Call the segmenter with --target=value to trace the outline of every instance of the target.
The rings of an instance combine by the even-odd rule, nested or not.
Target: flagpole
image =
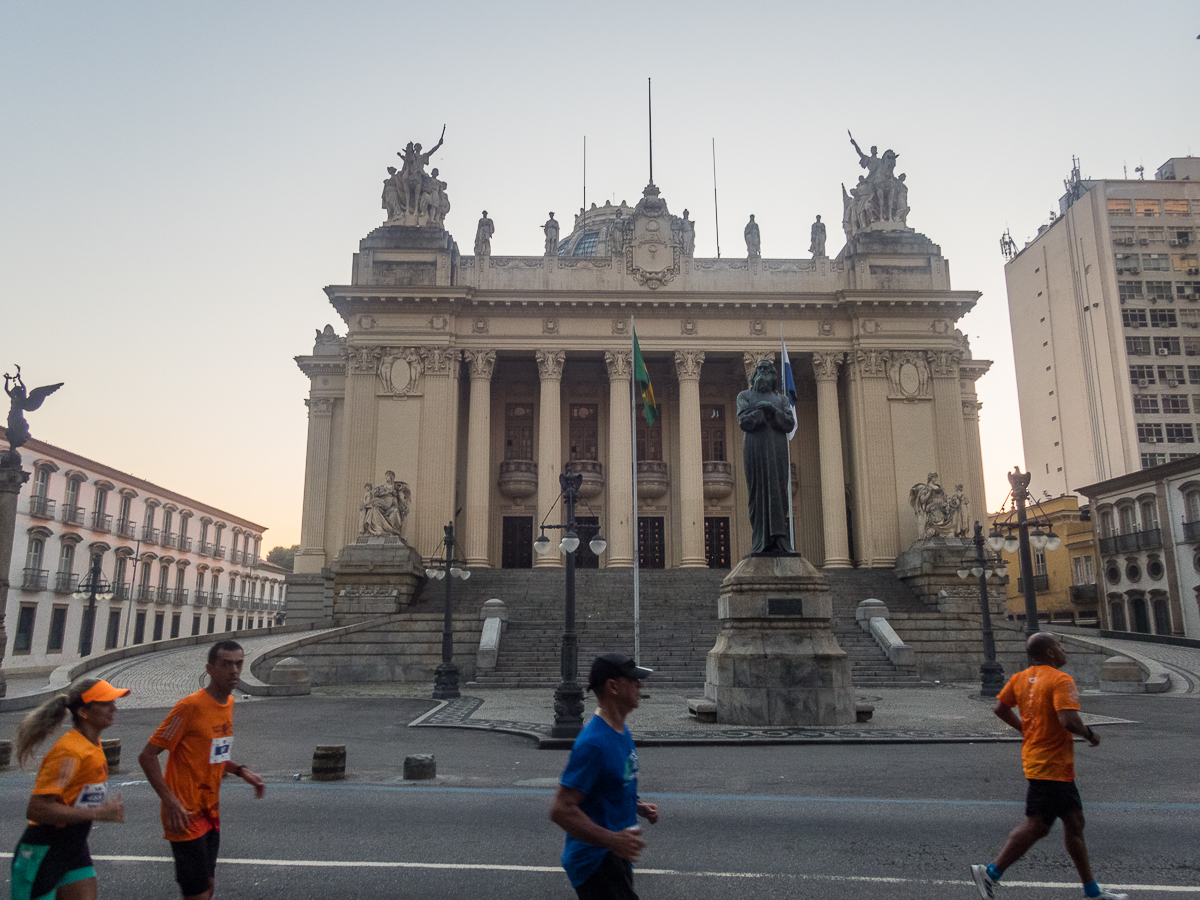
[[[634,345],[635,335],[633,314],[630,318],[631,340],[630,401],[631,428],[632,494],[633,560],[634,641],[634,663],[640,665],[640,607],[639,574],[639,529],[637,515],[638,510],[637,477],[636,415],[635,382],[636,353]]]

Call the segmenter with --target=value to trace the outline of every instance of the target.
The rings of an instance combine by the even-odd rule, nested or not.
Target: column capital
[[[605,361],[610,381],[627,380],[631,377],[632,363],[632,351],[605,351]]]
[[[886,373],[886,368],[890,355],[887,351],[872,349],[866,350],[858,348],[855,352],[855,368],[859,377],[884,377]]]
[[[973,420],[977,420],[983,404],[977,400],[964,398],[962,401],[963,414],[965,419]]]
[[[766,360],[773,362],[775,355],[773,351],[748,351],[743,353],[743,360],[745,371],[745,384],[742,389],[750,383],[754,372],[759,362]]]
[[[471,381],[484,380],[490,381],[493,373],[496,356],[496,350],[465,350],[462,355],[468,364],[469,372]]]
[[[352,347],[348,347],[347,366],[347,374],[368,375],[375,375],[379,362],[382,356],[382,349],[377,347]]]
[[[679,381],[699,381],[701,368],[705,358],[705,351],[690,351],[676,350],[674,356],[676,373]]]
[[[539,378],[543,381],[561,381],[565,360],[566,350],[542,350],[538,349],[535,353],[539,374]]]
[[[846,354],[840,351],[829,353],[813,352],[813,358],[814,376],[818,382],[827,381],[836,381],[840,364],[844,361]]]
[[[955,350],[934,350],[928,351],[928,359],[934,378],[959,378],[959,363],[963,357],[962,350]]]
[[[329,416],[332,414],[334,402],[332,398],[312,398],[305,400],[310,416]]]
[[[459,351],[446,346],[421,347],[419,351],[426,375],[454,375],[457,371],[456,365],[459,360]]]

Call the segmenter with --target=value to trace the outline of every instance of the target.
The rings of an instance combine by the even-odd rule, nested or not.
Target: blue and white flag
[[[798,419],[795,414],[797,395],[792,368],[786,347],[786,344],[781,335],[781,347],[782,377],[783,387],[793,412],[794,424],[788,435],[789,442],[798,431]]]

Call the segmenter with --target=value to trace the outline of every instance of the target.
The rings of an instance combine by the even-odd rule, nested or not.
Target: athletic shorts
[[[175,862],[176,878],[184,897],[202,894],[208,890],[210,881],[214,878],[220,839],[220,830],[214,828],[198,838],[189,841],[169,842]]]
[[[83,822],[60,828],[42,825],[32,825],[27,827],[14,851],[11,866],[11,900],[40,900],[53,897],[59,887],[90,878],[95,878],[96,874],[87,844],[91,823]]]
[[[1075,810],[1082,810],[1082,802],[1074,782],[1029,779],[1026,804],[1026,816],[1040,818],[1048,825],[1065,814]]]
[[[639,900],[633,886],[633,868],[631,863],[617,856],[610,851],[603,858],[599,866],[591,876],[575,889],[579,900]]]

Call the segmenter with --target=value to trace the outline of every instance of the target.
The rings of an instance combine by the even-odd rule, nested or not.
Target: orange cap
[[[108,702],[127,695],[131,693],[129,689],[117,688],[105,681],[101,680],[83,693],[81,697],[84,703],[101,702]]]

